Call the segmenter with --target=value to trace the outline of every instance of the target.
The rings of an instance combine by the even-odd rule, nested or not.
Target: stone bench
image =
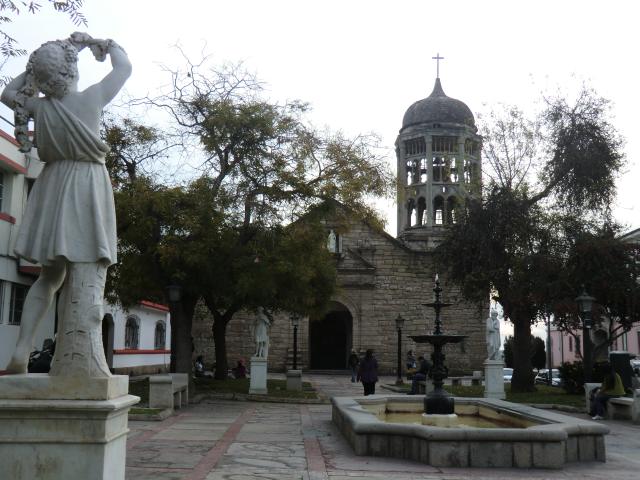
[[[634,423],[640,423],[640,389],[635,389],[633,392],[633,397],[617,397],[609,400],[607,406],[607,418],[614,419],[619,419],[630,420]],[[601,383],[585,383],[585,403],[587,406],[587,410],[590,410],[590,395],[593,389],[601,387]]]
[[[613,398],[608,401],[607,413],[609,418],[616,419],[629,419],[634,423],[640,423],[640,389],[635,389],[633,393],[633,397],[623,397]]]
[[[178,409],[187,405],[189,400],[188,389],[188,374],[184,373],[174,373],[163,375],[153,375],[149,376],[149,408]]]

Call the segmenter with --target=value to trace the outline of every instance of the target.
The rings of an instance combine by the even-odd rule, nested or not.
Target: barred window
[[[405,155],[410,156],[408,155],[413,155],[424,154],[426,151],[426,143],[424,137],[420,137],[412,139],[405,141]]]
[[[12,284],[10,307],[9,324],[16,325],[20,325],[21,319],[24,303],[29,287],[24,285],[16,284]]]
[[[126,321],[125,330],[125,349],[139,349],[139,331],[140,327],[138,318],[134,316],[129,316]]]
[[[432,136],[432,152],[457,152],[458,150],[457,137],[445,136]]]
[[[155,328],[155,334],[154,347],[156,350],[160,350],[165,349],[166,343],[166,327],[164,321],[157,321]]]

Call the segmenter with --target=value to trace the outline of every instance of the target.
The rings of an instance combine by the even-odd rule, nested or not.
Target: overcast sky
[[[97,38],[114,38],[127,50],[135,69],[126,89],[132,97],[153,92],[168,80],[158,66],[178,64],[177,52],[170,47],[179,42],[194,60],[204,51],[219,61],[242,61],[266,83],[272,100],[302,99],[313,106],[311,118],[316,125],[340,129],[351,135],[374,131],[382,137],[391,167],[395,170],[394,143],[405,111],[413,102],[431,94],[437,66],[431,58],[439,52],[444,58],[439,69],[445,94],[464,101],[474,113],[486,111],[496,102],[513,103],[530,110],[542,90],[560,87],[575,92],[583,80],[588,80],[599,94],[613,101],[614,124],[626,139],[627,168],[618,181],[619,194],[615,209],[616,218],[631,228],[639,228],[640,137],[635,130],[640,102],[636,51],[639,43],[637,19],[640,8],[628,1],[461,1],[297,0],[293,1],[87,0],[83,10],[89,26],[81,28]],[[36,16],[24,14],[11,25],[3,25],[29,52],[46,41],[67,36],[77,29],[64,15],[56,14],[47,6]],[[82,87],[99,79],[109,66],[95,64],[88,54],[81,65]],[[385,210],[388,231],[395,235],[395,208],[390,200]],[[7,64],[1,74],[13,75],[23,70],[26,57]]]

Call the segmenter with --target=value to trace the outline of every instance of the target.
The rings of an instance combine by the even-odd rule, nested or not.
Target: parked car
[[[640,376],[640,359],[636,358],[630,360],[631,367],[634,375],[639,376]]]
[[[540,369],[538,374],[535,378],[535,384],[548,384],[548,369]],[[558,387],[562,385],[562,380],[558,369],[552,369],[551,385],[554,386],[558,386]]]
[[[513,373],[513,369],[511,368],[503,368],[503,378],[504,382],[511,382],[512,375]]]

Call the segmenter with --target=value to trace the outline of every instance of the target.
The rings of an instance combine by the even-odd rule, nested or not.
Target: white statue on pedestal
[[[30,289],[23,308],[20,333],[15,352],[7,368],[12,373],[26,373],[28,360],[34,334],[53,302],[56,292],[62,287],[60,303],[60,322],[50,375],[104,377],[111,376],[103,352],[101,329],[103,313],[103,293],[108,266],[116,262],[116,225],[113,193],[104,158],[108,148],[100,139],[99,126],[102,109],[114,98],[131,73],[131,65],[124,50],[111,40],[96,40],[86,34],[76,32],[68,39],[45,43],[30,55],[25,72],[9,83],[2,93],[1,99],[4,104],[15,110],[16,136],[23,152],[29,152],[28,124],[31,117],[35,122],[35,141],[39,157],[45,165],[30,194],[22,223],[16,239],[15,254],[29,261],[43,265],[40,276]],[[77,90],[78,76],[77,64],[78,52],[87,46],[99,62],[110,56],[112,70],[98,83],[81,92]]]
[[[335,232],[331,229],[327,239],[327,249],[332,253],[337,253],[337,238]]]
[[[487,319],[486,324],[486,337],[488,360],[501,360],[500,347],[501,347],[500,328],[500,321],[498,317],[498,310],[495,308],[491,308],[490,315]]]
[[[254,332],[256,347],[255,357],[264,358],[268,358],[269,336],[269,330],[271,323],[263,307],[258,307],[254,327]]]

